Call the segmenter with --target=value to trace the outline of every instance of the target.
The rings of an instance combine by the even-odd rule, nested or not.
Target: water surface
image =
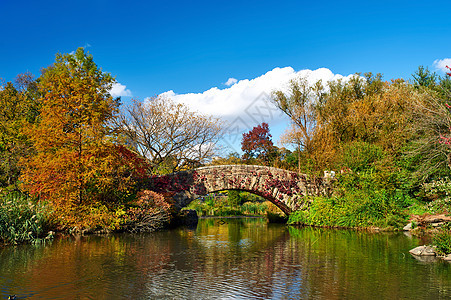
[[[415,260],[407,251],[423,242],[415,238],[410,238],[402,234],[371,233],[351,231],[310,228],[296,228],[266,223],[265,219],[201,219],[197,228],[192,230],[184,228],[141,235],[122,234],[58,239],[44,246],[19,246],[0,249],[0,299],[6,299],[9,294],[16,294],[19,299],[282,299],[444,299],[451,298],[451,264],[441,262],[427,263]]]

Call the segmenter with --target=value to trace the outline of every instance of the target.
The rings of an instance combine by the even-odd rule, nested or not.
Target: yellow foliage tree
[[[126,189],[128,181],[117,181],[117,173],[121,173],[120,154],[114,144],[114,132],[110,125],[118,110],[119,101],[111,96],[109,92],[115,79],[110,74],[102,72],[94,62],[92,56],[84,52],[84,48],[80,48],[73,54],[57,55],[55,63],[44,70],[38,82],[38,86],[40,93],[41,112],[37,122],[29,126],[24,131],[35,147],[35,155],[31,155],[22,160],[24,171],[22,175],[23,187],[33,195],[49,201],[57,207],[63,207],[87,205],[99,200],[99,195],[104,195],[103,191],[109,188]]]

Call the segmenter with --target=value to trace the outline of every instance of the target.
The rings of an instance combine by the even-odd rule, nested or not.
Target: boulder
[[[412,228],[412,223],[410,223],[405,226],[403,228],[404,231],[410,231]]]
[[[436,254],[434,248],[430,246],[427,246],[423,245],[425,246],[419,246],[415,248],[410,250],[409,253],[416,256],[436,256]]]
[[[444,255],[443,260],[451,262],[451,254],[449,254],[445,256]]]

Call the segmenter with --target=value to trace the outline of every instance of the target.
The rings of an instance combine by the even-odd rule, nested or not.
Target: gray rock
[[[403,228],[404,231],[410,231],[412,228],[412,223],[410,223],[405,226]]]
[[[417,256],[435,256],[436,254],[434,248],[430,246],[419,246],[409,251],[410,254]]]
[[[450,261],[451,263],[451,254],[449,254],[445,256],[444,255],[443,260],[448,261]]]

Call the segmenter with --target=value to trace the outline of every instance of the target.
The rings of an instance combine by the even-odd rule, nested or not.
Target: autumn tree
[[[265,163],[267,163],[271,160],[273,153],[274,155],[275,148],[272,141],[272,136],[269,130],[269,125],[264,122],[256,126],[251,130],[247,133],[243,133],[241,144],[241,148],[244,153],[243,157],[246,161],[251,158],[255,158],[260,160]]]
[[[29,123],[33,123],[39,113],[39,107],[37,101],[37,90],[36,83],[31,74],[25,73],[17,76],[14,84],[11,82],[6,83],[0,90],[0,187],[10,186],[14,185],[17,189],[16,183],[20,173],[18,162],[20,158],[28,154],[31,150],[31,146],[21,129]]]
[[[343,149],[352,149],[365,152],[370,145],[381,148],[384,154],[386,168],[390,165],[394,166],[401,156],[408,142],[411,138],[410,127],[410,112],[418,94],[413,87],[402,80],[394,80],[390,82],[383,82],[379,76],[373,77],[371,76],[357,80],[351,80],[347,82],[333,82],[329,84],[330,89],[322,103],[318,108],[318,123],[320,124],[318,133],[329,136],[328,142],[335,154],[331,158],[328,167],[347,168],[346,163],[355,156],[351,154],[348,158],[343,157],[344,153],[351,153]]]
[[[313,152],[313,136],[316,129],[317,120],[315,107],[317,103],[322,100],[324,94],[322,82],[319,81],[312,85],[304,78],[298,78],[290,81],[287,93],[281,90],[274,91],[271,98],[272,102],[284,113],[289,117],[293,125],[286,137],[286,140],[297,145],[308,153]]]
[[[184,104],[176,103],[170,99],[162,97],[155,97],[142,102],[136,100],[123,110],[117,122],[127,139],[128,143],[138,151],[142,156],[148,158],[153,173],[168,173],[198,166],[210,160],[216,152],[216,145],[221,135],[221,123],[218,119],[200,114],[192,111]]]
[[[286,91],[279,90],[272,93],[271,100],[278,108],[290,118],[291,122],[290,126],[282,136],[281,140],[283,144],[289,144],[294,145],[296,149],[298,166],[297,167],[299,173],[302,167],[308,167],[302,171],[306,172],[315,169],[316,161],[319,157],[315,151],[319,149],[323,150],[322,146],[317,146],[318,142],[324,142],[327,136],[317,140],[318,116],[317,105],[322,102],[325,96],[325,88],[320,80],[312,84],[305,78],[301,78],[291,80]]]
[[[324,88],[320,81],[310,85],[306,80],[291,81],[289,92],[277,91],[273,93],[273,100],[279,108],[287,114],[292,120],[291,126],[282,137],[282,141],[288,144],[298,145],[298,168],[303,167],[304,171],[320,173],[327,168],[335,168],[339,163],[341,150],[347,143],[362,142],[371,144],[376,143],[391,154],[400,155],[400,150],[406,143],[409,138],[408,128],[409,122],[408,118],[409,102],[414,97],[412,87],[400,80],[396,80],[391,83],[384,83],[380,74],[365,73],[362,77],[358,74],[346,80],[339,80],[328,82]]]
[[[99,200],[99,194],[112,189],[119,190],[125,188],[127,180],[117,180],[117,174],[123,171],[124,166],[119,163],[123,157],[129,155],[123,151],[118,151],[118,147],[114,143],[114,133],[110,125],[118,111],[119,102],[111,96],[109,92],[114,81],[113,77],[109,74],[104,72],[94,63],[92,55],[85,53],[84,48],[80,48],[73,54],[56,54],[56,63],[43,70],[38,82],[41,110],[37,122],[28,126],[24,131],[34,146],[35,155],[30,155],[22,161],[24,172],[22,176],[23,187],[33,195],[49,200],[57,207],[88,205]]]

